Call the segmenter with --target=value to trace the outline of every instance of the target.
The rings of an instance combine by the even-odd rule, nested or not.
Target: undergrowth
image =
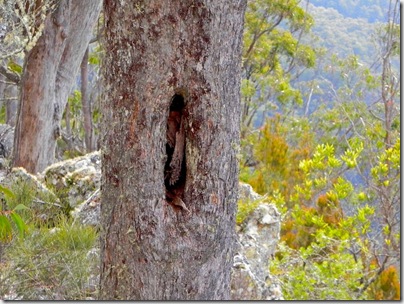
[[[30,227],[29,232],[24,239],[15,239],[5,250],[3,262],[0,266],[0,294],[7,299],[34,300],[66,300],[85,299],[92,296],[95,284],[89,284],[96,277],[98,262],[98,254],[91,250],[96,246],[97,233],[94,228],[76,223],[64,216],[60,216],[57,227],[52,228],[42,227]]]

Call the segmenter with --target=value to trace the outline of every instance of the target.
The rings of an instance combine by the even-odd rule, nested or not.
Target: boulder
[[[98,151],[86,155],[63,161],[53,164],[44,170],[41,178],[46,185],[55,191],[61,199],[67,202],[72,209],[76,207],[88,199],[90,195],[100,187],[101,175],[101,170],[100,155]]]
[[[81,224],[99,227],[100,219],[100,211],[101,213],[100,206],[100,189],[96,189],[85,202],[77,206],[71,213],[76,222],[77,221],[81,223]]]
[[[231,296],[232,300],[282,300],[283,298],[280,286],[269,272],[269,263],[275,252],[277,244],[280,238],[280,229],[281,219],[280,214],[276,209],[275,205],[261,202],[253,212],[237,227],[238,241],[238,251],[234,258],[231,283]],[[247,184],[240,183],[239,188],[240,198],[248,201],[261,200],[261,196],[254,192],[251,186]]]

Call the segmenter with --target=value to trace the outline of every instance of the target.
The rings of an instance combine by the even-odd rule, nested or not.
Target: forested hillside
[[[271,284],[279,286],[285,300],[400,300],[401,183],[400,105],[400,2],[396,0],[239,0],[239,7],[228,6],[229,1],[167,1],[165,9],[158,1],[142,1],[130,7],[122,2],[91,0],[0,1],[0,124],[0,195],[0,299],[91,299],[100,298],[151,299],[151,294],[166,299],[199,299],[228,298],[231,258],[237,248],[226,240],[235,238],[235,223],[242,234],[244,221],[261,206],[269,204],[278,210],[282,219],[279,245],[270,262]],[[104,168],[89,169],[62,167],[64,177],[47,175],[54,162],[84,155],[99,150]],[[96,227],[78,224],[72,215],[78,201],[87,202],[102,200],[102,215],[98,214]],[[21,172],[12,167],[23,167],[47,186],[39,191],[22,180],[10,182],[9,172]],[[260,199],[240,198],[236,215],[237,173],[239,181],[249,184],[260,195]],[[89,260],[100,236],[103,243],[96,261]],[[87,286],[101,274],[102,284],[95,291]],[[49,277],[56,282],[57,295],[47,286]],[[2,269],[13,276],[1,277]],[[108,233],[98,226],[101,220]],[[53,264],[39,267],[37,263]],[[16,274],[22,268],[24,276]]]
[[[309,2],[317,7],[332,8],[336,10],[345,17],[357,19],[361,18],[366,20],[371,23],[376,22],[386,22],[386,12],[388,11],[389,1],[377,0],[332,0],[328,1],[316,0],[312,0]]]
[[[313,40],[312,45],[324,47],[329,51],[340,57],[346,57],[350,55],[357,55],[361,60],[369,65],[373,63],[375,59],[374,57],[375,39],[374,35],[378,24],[369,22],[366,18],[349,17],[343,14],[331,7],[326,7],[309,5],[308,11],[313,17],[315,22],[312,28],[313,35],[317,37],[318,41]]]

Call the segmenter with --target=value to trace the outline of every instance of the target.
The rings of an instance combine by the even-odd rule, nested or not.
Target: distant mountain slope
[[[312,29],[313,34],[319,37],[319,40],[316,46],[326,47],[330,51],[341,57],[345,57],[354,54],[360,57],[364,61],[370,65],[374,59],[374,52],[373,35],[376,25],[375,23],[369,23],[366,19],[360,18],[353,18],[345,17],[336,10],[332,8],[318,7],[313,5],[309,5],[309,13],[313,16],[315,23]]]
[[[369,23],[380,22],[384,22],[385,20],[386,12],[388,11],[389,1],[387,0],[310,0],[310,3],[318,7],[333,8],[345,17],[356,18],[361,18],[366,19]]]

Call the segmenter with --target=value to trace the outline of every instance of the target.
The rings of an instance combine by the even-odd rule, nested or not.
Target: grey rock
[[[48,187],[59,193],[59,196],[68,202],[71,208],[74,208],[85,201],[92,193],[100,187],[101,173],[101,168],[100,155],[98,151],[86,155],[63,161],[53,164],[44,170],[41,178]]]
[[[239,182],[239,197],[244,200],[253,201],[259,200],[263,197],[257,193],[253,190],[252,186],[246,183]]]
[[[280,214],[276,209],[275,205],[262,202],[258,206],[244,221],[238,228],[238,251],[234,258],[233,263],[231,283],[231,294],[232,300],[282,300],[283,298],[281,289],[275,278],[269,272],[269,265],[271,257],[275,254],[276,247],[280,237],[280,229],[281,219]],[[262,197],[253,191],[252,186],[240,182],[239,189],[241,199],[252,201],[257,200],[262,200]]]
[[[79,205],[72,211],[72,215],[74,219],[82,224],[86,225],[95,226],[95,227],[99,226],[100,220],[100,192],[98,188],[97,190],[93,192],[87,200],[83,203]]]

